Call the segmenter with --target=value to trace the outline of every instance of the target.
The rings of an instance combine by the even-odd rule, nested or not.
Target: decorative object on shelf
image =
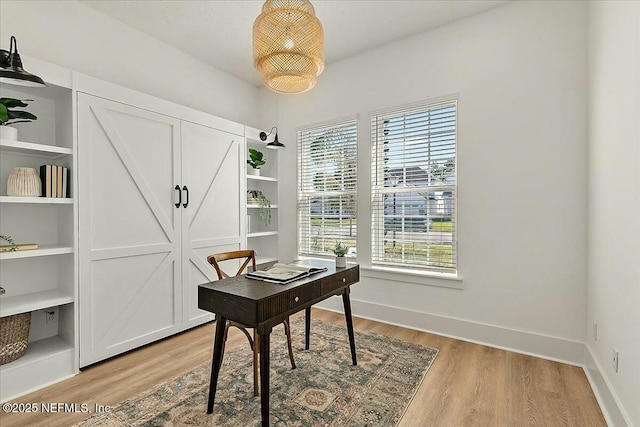
[[[19,244],[5,245],[0,245],[0,252],[9,252],[20,251],[33,250],[38,249],[38,244],[34,243],[24,243]]]
[[[11,35],[10,44],[10,51],[0,49],[0,82],[24,86],[41,87],[46,85],[41,78],[24,70],[20,56],[18,52],[17,42],[15,37]]]
[[[16,360],[25,354],[27,348],[31,318],[31,312],[17,314],[0,318],[0,366]]]
[[[7,185],[7,196],[21,196],[40,197],[42,194],[42,185],[39,174],[34,168],[18,167],[13,169],[8,178]]]
[[[0,288],[0,295],[6,294],[5,293],[6,291],[5,290],[1,285]]]
[[[252,168],[247,171],[253,175],[260,175],[260,167],[266,164],[266,159],[264,159],[263,153],[253,148],[249,148],[249,158],[246,163]]]
[[[0,139],[16,141],[18,138],[18,129],[14,127],[10,126],[0,126]]]
[[[5,248],[4,252],[10,252],[17,251],[18,246],[14,241],[12,237],[13,236],[4,235],[0,235],[0,239],[10,244],[8,245],[4,245],[0,247]]]
[[[277,131],[277,127],[275,125],[271,130],[269,134],[267,134],[264,132],[260,132],[259,136],[261,141],[265,141],[269,135],[270,136],[275,130],[275,135],[274,140],[268,143],[267,143],[266,147],[272,149],[286,148],[285,147],[285,145],[279,142],[278,137]]]
[[[273,91],[283,93],[301,93],[313,88],[324,68],[324,41],[322,24],[316,16],[314,6],[307,0],[268,0],[263,4],[262,12],[255,20],[253,26],[253,51],[254,65],[259,72],[265,85]]]
[[[271,223],[272,217],[271,209],[271,204],[268,198],[259,190],[247,190],[248,196],[247,204],[256,204],[260,206],[260,210],[259,215],[263,223],[267,226]]]
[[[11,252],[27,250],[31,250],[38,249],[38,245],[34,243],[16,244],[12,237],[8,236],[0,235],[0,239],[6,241],[10,245],[0,245],[0,252]]]
[[[336,256],[336,267],[341,268],[346,267],[346,260],[345,255],[348,253],[349,247],[344,244],[340,242],[336,242],[335,246],[331,250]]]
[[[32,121],[38,119],[35,115],[26,111],[14,109],[18,107],[27,107],[28,105],[23,101],[32,101],[30,100],[23,100],[12,98],[0,98],[0,139],[17,140],[18,133],[17,129],[8,125],[19,123]]]

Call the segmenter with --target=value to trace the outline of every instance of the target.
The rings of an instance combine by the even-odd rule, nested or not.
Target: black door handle
[[[181,190],[179,186],[180,185],[177,185],[173,188],[178,191],[179,199],[177,203],[175,203],[175,207],[178,208],[180,207],[181,203]]]
[[[187,186],[183,186],[183,189],[186,193],[186,201],[183,205],[184,208],[188,208],[187,207],[189,203],[189,190]]]

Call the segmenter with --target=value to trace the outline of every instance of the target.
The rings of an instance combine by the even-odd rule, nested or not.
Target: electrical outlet
[[[612,351],[612,366],[614,370],[617,374],[618,371],[619,361],[619,355],[618,351],[614,348]]]
[[[598,325],[595,321],[593,324],[593,337],[594,341],[597,341],[598,339]]]
[[[45,311],[46,319],[46,324],[49,324],[57,322],[57,317],[58,311],[57,313],[57,308],[53,308],[55,309],[50,309]]]

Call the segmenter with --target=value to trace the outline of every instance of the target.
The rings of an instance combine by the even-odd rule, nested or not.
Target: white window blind
[[[457,269],[456,184],[457,100],[451,98],[404,108],[372,114],[372,264],[377,266],[402,267],[434,271],[455,273]]]
[[[357,155],[357,124],[356,117],[305,128],[298,130],[298,251],[300,255],[332,255],[330,250],[339,242],[351,247],[350,254],[354,254],[356,249],[356,177]]]

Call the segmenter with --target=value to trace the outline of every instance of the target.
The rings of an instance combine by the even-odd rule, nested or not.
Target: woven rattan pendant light
[[[262,8],[262,12],[256,19],[253,26],[253,45],[254,65],[261,74],[264,84],[272,90],[281,93],[298,93],[306,91],[314,87],[318,77],[324,69],[324,42],[322,25],[316,16],[314,8],[308,0],[266,0]]]

